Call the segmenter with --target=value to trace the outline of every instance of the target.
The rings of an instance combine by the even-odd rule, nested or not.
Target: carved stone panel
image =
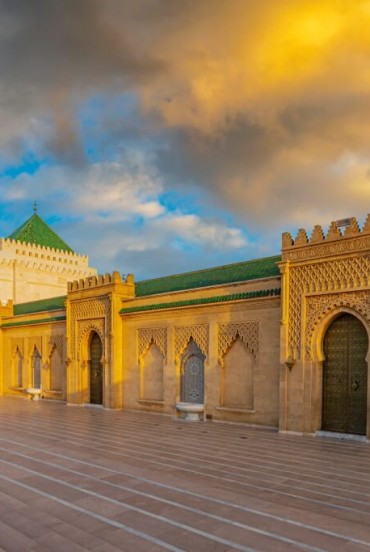
[[[259,347],[259,321],[249,321],[247,322],[240,322],[223,324],[219,324],[218,355],[220,364],[223,365],[225,354],[233,342],[239,337],[243,342],[250,353],[256,358]]]
[[[175,358],[178,360],[181,355],[192,337],[203,353],[206,357],[208,356],[209,338],[209,325],[194,325],[192,326],[187,326],[175,327]]]
[[[42,354],[42,338],[41,336],[37,336],[28,339],[28,355],[31,356],[35,348],[36,347],[41,356]]]
[[[50,337],[48,344],[49,349],[48,353],[49,357],[54,347],[58,352],[62,360],[64,357],[64,349],[65,337],[62,333],[58,335],[54,335]]]
[[[306,318],[305,337],[306,335],[305,351],[307,360],[311,360],[312,340],[315,329],[325,316],[330,312],[336,309],[343,307],[351,308],[361,314],[366,321],[370,324],[370,291],[364,290],[359,291],[325,294],[326,295],[308,296],[306,299]]]
[[[100,319],[88,320],[78,321],[78,334],[79,338],[78,345],[78,350],[79,358],[82,358],[82,344],[84,339],[86,335],[92,331],[94,331],[99,335],[103,348],[103,357],[107,356],[106,355],[106,351],[104,349],[105,322],[105,321],[104,317]]]
[[[18,349],[22,357],[24,357],[24,338],[12,338],[11,341],[11,354],[13,355],[16,351],[18,347]]]
[[[306,294],[320,292],[339,292],[343,290],[352,290],[370,285],[370,260],[367,256],[360,257],[349,258],[317,263],[290,268],[289,297],[289,317],[288,340],[289,350],[299,359],[302,339],[302,330],[301,326],[302,314],[302,305]]]
[[[111,316],[110,307],[110,302],[109,297],[105,296],[90,300],[84,300],[76,302],[71,302],[71,351],[76,351],[76,342],[80,344],[80,324],[78,324],[78,336],[76,336],[76,322],[87,321],[104,318],[106,321],[106,327],[110,328],[111,324],[110,323]]]
[[[160,327],[158,328],[140,328],[138,331],[138,359],[139,361],[147,351],[151,343],[154,343],[162,354],[163,358],[166,359],[167,355],[167,327]]]

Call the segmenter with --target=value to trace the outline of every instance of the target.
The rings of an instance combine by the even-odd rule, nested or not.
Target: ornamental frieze
[[[335,293],[306,297],[306,322],[305,335],[306,339],[305,350],[305,356],[307,360],[311,360],[312,342],[314,331],[327,314],[336,309],[345,307],[353,309],[361,315],[370,324],[370,291],[366,290],[360,290],[351,292]]]

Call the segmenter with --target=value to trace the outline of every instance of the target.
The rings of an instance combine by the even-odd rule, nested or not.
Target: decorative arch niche
[[[146,350],[140,358],[140,397],[142,400],[163,401],[163,380],[164,356],[156,344],[153,339],[152,339]]]
[[[224,407],[246,410],[253,410],[254,388],[254,370],[255,358],[238,334],[226,352],[223,357],[222,370],[222,393],[221,402]]]
[[[14,352],[13,359],[13,374],[14,382],[13,382],[15,386],[21,388],[23,384],[23,357],[21,352],[18,346],[17,346]]]
[[[36,345],[35,344],[33,351],[31,359],[32,373],[32,387],[37,388],[35,389],[40,389],[41,387],[42,380],[41,379],[41,361],[42,357]]]
[[[187,403],[200,404],[204,404],[204,362],[206,357],[192,336],[191,336],[187,345],[181,357],[180,380],[180,391],[181,401]]]
[[[56,391],[60,392],[62,389],[62,385],[64,374],[63,363],[62,358],[57,346],[54,344],[50,352],[49,361],[50,370],[49,383],[49,387],[51,391]]]

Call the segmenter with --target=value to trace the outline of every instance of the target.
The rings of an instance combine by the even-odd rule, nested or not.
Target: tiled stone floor
[[[0,552],[47,551],[142,552],[169,551],[213,552],[237,550],[242,551],[370,551],[370,444],[280,435],[272,431],[222,423],[186,423],[160,415],[75,407],[48,401],[37,402],[4,397],[0,401]]]

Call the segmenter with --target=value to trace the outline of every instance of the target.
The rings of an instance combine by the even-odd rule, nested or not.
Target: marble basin
[[[40,388],[26,388],[25,391],[30,397],[31,399],[36,401],[41,399],[42,389]]]
[[[189,421],[201,421],[204,410],[204,404],[200,404],[184,402],[180,402],[176,404],[176,409],[184,414],[184,420]]]

